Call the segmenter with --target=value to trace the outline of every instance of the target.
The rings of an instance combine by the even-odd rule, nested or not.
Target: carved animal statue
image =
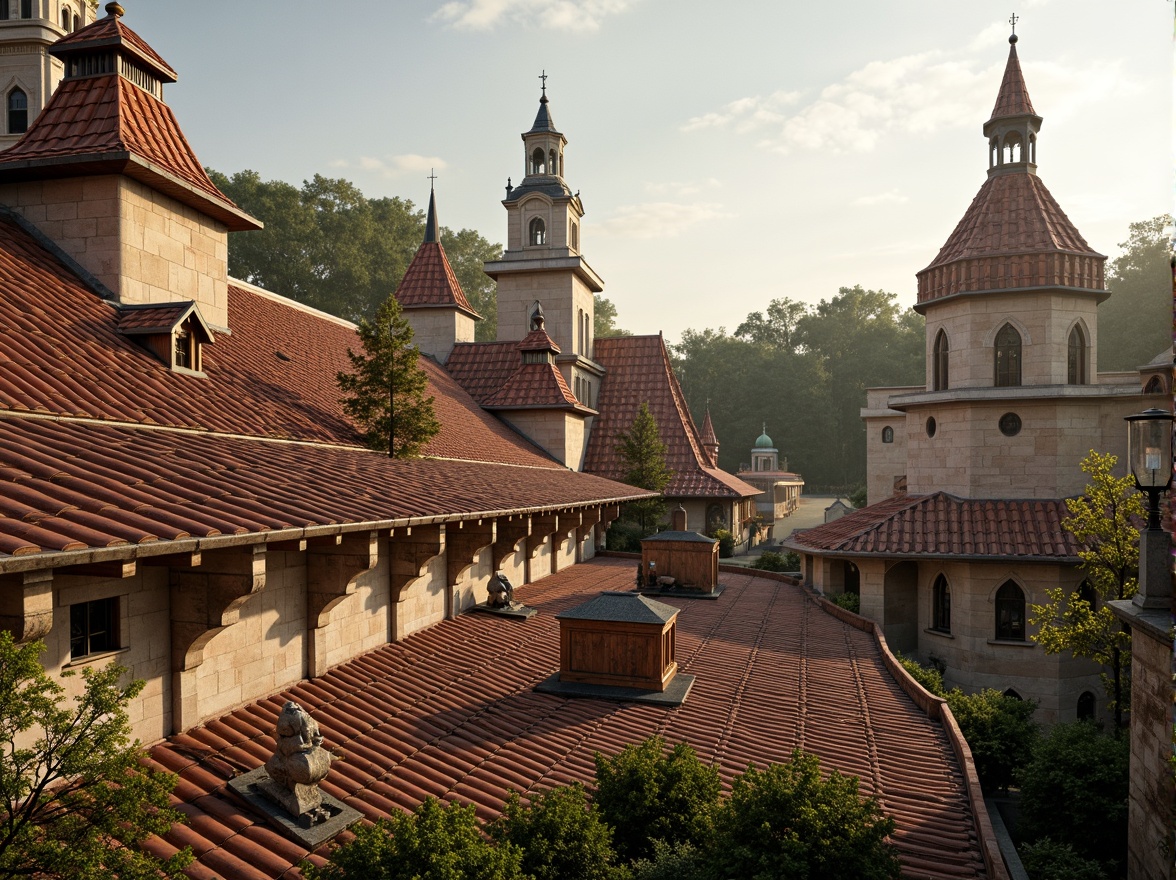
[[[503,571],[498,571],[488,584],[488,604],[495,608],[510,608],[515,605],[513,586]]]
[[[276,729],[277,746],[275,752],[266,763],[265,767],[271,779],[303,800],[309,793],[296,786],[316,786],[328,773],[333,756],[322,745],[323,738],[315,721],[297,703],[287,701],[279,716]]]

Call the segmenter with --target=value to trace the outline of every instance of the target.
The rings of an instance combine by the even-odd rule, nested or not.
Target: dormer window
[[[202,374],[203,362],[202,347],[213,342],[212,332],[202,318],[194,302],[188,301],[177,303],[123,306],[119,320],[119,330],[123,335],[131,337],[176,372]]]

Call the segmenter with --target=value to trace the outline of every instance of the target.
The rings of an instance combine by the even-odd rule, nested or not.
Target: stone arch
[[[541,175],[546,173],[546,160],[544,150],[540,147],[536,147],[531,154],[528,169],[528,174],[537,174]]]
[[[890,649],[912,654],[918,647],[918,564],[908,560],[895,563],[886,570],[883,583],[883,630]]]
[[[1019,163],[1024,161],[1024,143],[1020,131],[1013,130],[1006,133],[1002,140],[1002,156],[1005,163]]]
[[[1067,331],[1067,384],[1090,384],[1090,371],[1091,335],[1085,321],[1079,318],[1072,322]]]
[[[945,329],[940,327],[934,338],[932,353],[932,390],[937,391],[947,390],[949,386],[949,365],[950,343]]]

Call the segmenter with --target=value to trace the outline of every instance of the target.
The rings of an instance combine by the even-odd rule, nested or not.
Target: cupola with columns
[[[528,335],[532,304],[539,299],[544,303],[547,332],[562,351],[556,361],[566,382],[584,405],[592,407],[592,389],[598,388],[603,371],[592,359],[594,295],[603,290],[603,282],[581,253],[581,222],[585,211],[578,192],[573,193],[565,180],[565,136],[555,127],[546,90],[545,72],[538,111],[530,129],[522,133],[524,176],[516,186],[508,179],[504,204],[508,219],[506,249],[502,259],[485,263],[485,272],[497,282],[498,323],[497,334],[499,341],[519,340]]]

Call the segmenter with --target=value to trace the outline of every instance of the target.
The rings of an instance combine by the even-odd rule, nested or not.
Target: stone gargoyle
[[[314,824],[331,816],[324,808],[318,785],[327,775],[334,756],[322,746],[323,738],[316,723],[301,706],[292,701],[287,701],[277,719],[275,752],[265,764],[265,769],[273,783],[262,788],[269,797],[304,825]]]

